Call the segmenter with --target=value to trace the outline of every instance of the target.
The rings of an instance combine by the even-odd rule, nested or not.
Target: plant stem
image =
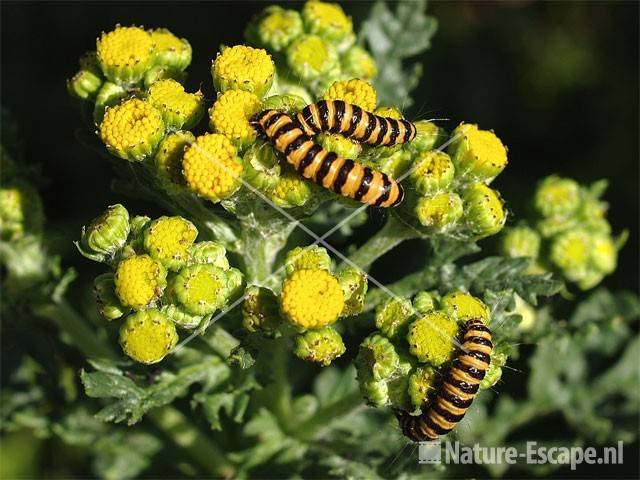
[[[332,423],[353,412],[357,409],[364,406],[361,393],[357,390],[322,408],[309,420],[298,425],[293,433],[294,436],[303,440],[311,440],[321,434],[324,430],[329,428]]]
[[[235,467],[225,456],[221,449],[206,436],[201,433],[179,410],[169,406],[149,411],[148,416],[154,423],[159,428],[177,445],[189,455],[210,475],[217,478],[232,478],[235,473]]]
[[[289,431],[289,421],[291,413],[291,387],[287,370],[288,362],[288,355],[287,344],[285,338],[275,342],[273,356],[273,370],[274,374],[273,393],[273,397],[274,401],[273,410],[279,420],[279,423],[283,431]]]

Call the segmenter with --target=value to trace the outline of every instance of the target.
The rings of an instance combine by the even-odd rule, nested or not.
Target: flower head
[[[148,102],[137,98],[133,98],[107,110],[99,128],[101,139],[112,153],[121,158],[131,161],[141,161],[152,155],[164,135],[165,126],[160,111]]]
[[[461,323],[474,319],[480,319],[487,324],[490,318],[490,313],[488,307],[480,300],[465,292],[460,291],[447,294],[440,302],[442,310],[452,318]]]
[[[569,280],[575,282],[579,282],[585,278],[589,272],[591,251],[592,247],[591,243],[591,239],[588,233],[581,229],[575,229],[563,233],[557,236],[553,241],[550,252],[550,260],[562,273]]]
[[[105,81],[97,93],[95,100],[93,115],[94,123],[99,126],[102,123],[106,110],[117,105],[128,95],[127,91],[124,87],[108,81]]]
[[[152,364],[160,362],[177,344],[178,336],[173,323],[157,309],[150,309],[138,312],[127,317],[120,329],[120,344],[125,354],[139,363]]]
[[[352,80],[338,81],[333,83],[324,96],[325,99],[332,100],[342,100],[348,103],[360,106],[363,110],[370,111],[374,111],[376,104],[376,92],[372,84],[364,80],[358,79],[350,79]]]
[[[264,96],[270,88],[274,78],[275,72],[274,62],[268,53],[264,50],[241,45],[237,45],[223,50],[214,61],[212,67],[212,74],[215,87],[217,91],[222,92],[229,90],[243,90],[253,93],[260,98]]]
[[[439,151],[422,151],[418,155],[412,167],[410,178],[414,184],[418,193],[426,195],[432,194],[445,189],[449,186],[454,177],[455,169],[448,155]]]
[[[413,308],[417,311],[422,314],[426,314],[431,312],[436,309],[436,299],[434,294],[426,291],[421,291],[416,294],[412,301]]]
[[[432,122],[427,120],[421,120],[414,123],[417,132],[416,136],[409,146],[419,152],[424,151],[428,151],[433,149],[440,145],[447,136],[443,129],[442,129]]]
[[[277,52],[281,51],[285,48],[297,37],[303,33],[303,24],[301,16],[296,10],[284,9],[275,5],[266,8],[257,21],[257,24],[253,28],[255,31],[256,40],[262,45],[272,50]]]
[[[29,184],[17,181],[7,184],[3,183],[0,189],[0,238],[12,241],[23,237],[25,233],[36,233],[41,229],[44,220],[41,201],[37,191]]]
[[[256,138],[256,134],[254,129],[249,122],[250,118],[260,111],[261,105],[260,99],[253,93],[241,90],[228,90],[221,95],[214,104],[209,111],[210,121],[210,126],[213,131],[227,136],[233,142],[240,147],[244,146]]]
[[[385,117],[396,119],[402,119],[403,117],[402,113],[396,107],[390,106],[379,106],[372,112],[375,114],[380,116]]]
[[[80,69],[72,78],[67,81],[67,88],[70,94],[75,97],[84,100],[95,98],[103,83],[103,79],[101,75],[97,74],[90,70],[84,69]]]
[[[462,201],[458,194],[451,192],[444,192],[430,196],[420,197],[414,210],[419,221],[423,226],[443,231],[452,228],[463,215],[463,206]]]
[[[144,247],[149,253],[151,257],[163,264],[164,267],[170,270],[177,270],[186,263],[188,256],[188,250],[196,239],[198,232],[195,226],[189,221],[181,217],[177,216],[172,217],[162,216],[149,224],[145,230],[144,235]]]
[[[404,333],[413,313],[411,302],[403,298],[391,298],[377,307],[375,317],[375,323],[377,328],[386,336],[390,338],[395,338],[404,334]]]
[[[458,331],[458,326],[456,321],[444,313],[440,312],[433,312],[415,321],[410,325],[406,339],[409,345],[410,352],[421,362],[429,362],[432,366],[437,366],[441,365],[450,359],[455,349],[455,341]]]
[[[270,96],[264,99],[262,109],[275,109],[292,115],[301,110],[309,103],[311,102],[311,99],[307,100],[296,93],[287,93],[283,94],[279,94]]]
[[[302,12],[302,16],[305,25],[308,31],[318,35],[332,42],[339,42],[348,37],[353,35],[353,27],[351,18],[347,16],[340,5],[331,3],[322,2],[318,0],[312,0],[305,3]]]
[[[483,380],[481,382],[479,388],[482,390],[490,388],[496,384],[500,379],[502,375],[502,368],[505,364],[507,359],[506,355],[502,353],[496,353],[494,352],[491,356],[491,360],[490,365]]]
[[[115,288],[114,274],[110,272],[97,276],[94,281],[94,293],[99,312],[102,317],[109,321],[119,318],[126,314],[130,310],[123,306],[116,295]]]
[[[178,131],[169,134],[163,139],[159,146],[154,159],[157,177],[163,187],[171,191],[177,192],[186,187],[186,182],[182,172],[183,169],[182,162],[183,155],[186,148],[195,141],[195,137],[190,131]]]
[[[564,178],[553,175],[544,179],[537,188],[534,198],[534,205],[539,214],[545,217],[564,217],[577,211],[580,205],[581,200],[580,187],[577,182],[569,178]]]
[[[538,258],[540,250],[541,240],[540,235],[533,229],[526,226],[519,226],[505,229],[501,239],[501,250],[503,254],[510,258],[527,257],[534,259]]]
[[[281,170],[280,161],[275,151],[269,143],[259,141],[250,146],[244,153],[243,158],[245,166],[245,180],[252,186],[262,191],[267,192],[276,187],[280,179],[280,174]]]
[[[340,134],[320,133],[316,138],[319,144],[328,151],[333,152],[344,158],[355,159],[362,153],[362,145]]]
[[[381,380],[389,378],[395,373],[399,366],[400,362],[400,358],[393,344],[385,337],[376,333],[373,333],[363,340],[359,348],[356,364],[359,379],[368,377],[377,380]]]
[[[286,208],[299,207],[305,205],[312,195],[312,191],[309,182],[305,180],[291,168],[286,168],[273,187],[267,192],[269,199],[282,208]]]
[[[229,263],[226,254],[226,249],[220,243],[213,241],[202,241],[191,245],[188,250],[188,264],[210,264],[225,270],[229,269]]]
[[[297,76],[306,81],[317,79],[326,74],[338,65],[338,54],[334,46],[327,42],[317,35],[303,35],[291,43],[287,49],[287,60],[289,67]]]
[[[324,269],[308,269],[293,272],[283,283],[281,298],[281,308],[283,313],[292,325],[302,330],[316,328],[330,325],[337,320],[344,307],[344,299],[341,287],[336,278]]]
[[[116,294],[120,301],[123,305],[138,310],[147,306],[159,298],[162,294],[166,285],[166,271],[161,264],[147,255],[134,255],[123,260],[118,264],[114,278]]]
[[[415,371],[409,376],[408,387],[408,391],[412,405],[417,408],[422,408],[429,401],[431,394],[435,392],[436,387],[435,385],[437,378],[436,373],[432,367],[428,366],[422,366],[415,369]]]
[[[314,246],[302,247],[296,247],[288,252],[285,259],[286,271],[287,275],[290,275],[299,270],[318,269],[330,271],[331,269],[331,260],[325,248],[315,245]]]
[[[162,306],[160,310],[164,315],[178,326],[184,329],[193,329],[199,326],[205,316],[190,313],[182,306],[171,303]]]
[[[191,46],[187,40],[179,38],[167,29],[162,28],[150,31],[151,39],[155,46],[156,56],[156,64],[178,70],[183,70],[191,63],[192,55],[192,50]]]
[[[154,82],[148,90],[147,100],[162,113],[162,116],[166,126],[175,129],[189,129],[196,125],[203,115],[204,109],[204,100],[201,92],[193,93],[187,93],[182,85],[173,79],[165,79]]]
[[[139,27],[125,27],[118,26],[113,30],[107,33],[103,33],[97,41],[97,56],[102,70],[107,78],[112,82],[126,84],[135,83],[141,80],[146,70],[153,66],[155,59],[155,46],[151,34]]]
[[[363,311],[364,307],[366,293],[368,288],[367,275],[352,266],[342,270],[337,274],[337,278],[342,288],[345,301],[344,308],[342,314],[344,316],[350,316],[355,315]]]
[[[344,353],[346,349],[339,333],[331,327],[325,327],[314,330],[309,330],[297,336],[294,351],[295,355],[304,360],[310,362],[317,363],[323,366],[327,366]]]
[[[348,49],[341,58],[341,66],[343,71],[352,78],[361,78],[367,80],[372,80],[377,76],[378,70],[374,58],[363,48],[357,45]]]
[[[506,214],[503,207],[503,203],[496,191],[481,183],[477,183],[468,189],[465,193],[463,198],[465,218],[468,226],[473,234],[480,238],[495,234],[503,228],[506,220]]]
[[[615,271],[617,263],[617,249],[612,239],[609,235],[601,234],[593,234],[591,238],[592,245],[591,254],[591,262],[595,269],[604,274],[609,274]]]
[[[224,305],[227,299],[229,293],[227,289],[227,281],[225,271],[212,265],[203,264],[205,265],[191,265],[183,268],[174,279],[172,285],[172,291],[176,299],[184,308],[188,312],[195,315],[202,315],[211,314]]]
[[[470,175],[478,181],[489,182],[505,169],[507,162],[507,150],[500,140],[492,131],[480,130],[477,125],[469,124],[461,124],[452,133],[452,138],[455,138],[448,150],[454,164],[459,175]]]
[[[183,157],[183,173],[188,186],[194,192],[215,202],[230,196],[238,189],[243,168],[241,161],[237,156],[237,151],[228,138],[220,134],[206,134],[196,138],[196,141],[187,148]]]
[[[125,207],[119,203],[108,207],[106,211],[92,221],[88,227],[83,227],[80,242],[78,246],[82,254],[89,258],[98,261],[103,261],[113,257],[126,243],[130,231],[129,214]]]
[[[279,312],[278,300],[275,294],[267,288],[255,286],[249,286],[245,293],[245,298],[243,306],[243,325],[245,329],[251,332],[260,332],[264,334],[272,334],[282,322]]]

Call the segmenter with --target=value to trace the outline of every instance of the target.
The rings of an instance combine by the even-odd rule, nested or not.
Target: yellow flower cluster
[[[182,85],[173,79],[157,80],[148,90],[147,100],[162,113],[165,124],[176,129],[184,128],[188,129],[194,126],[198,122],[202,115],[204,110],[203,103],[203,96],[201,92],[193,93],[187,93]]]
[[[158,363],[174,348],[178,340],[178,336],[174,324],[163,314],[155,309],[148,309],[129,316],[120,330],[120,343],[124,352],[130,357],[139,363],[150,364]]]
[[[155,46],[151,35],[143,29],[138,27],[125,27],[117,26],[114,30],[104,34],[97,40],[97,57],[103,71],[110,81],[138,82],[146,70],[151,67],[155,60],[154,52]]]
[[[348,103],[354,104],[359,106],[363,109],[370,112],[374,110],[376,105],[376,92],[373,86],[369,82],[359,79],[350,79],[352,80],[334,82],[324,96],[325,99],[332,100],[342,100]]]
[[[144,238],[144,245],[150,256],[164,265],[168,269],[175,270],[179,268],[185,263],[188,256],[188,250],[194,242],[197,236],[198,232],[194,225],[187,220],[178,216],[173,217],[161,217],[154,221],[145,229]]]
[[[255,131],[249,123],[249,119],[254,115],[259,112],[261,104],[260,99],[253,93],[241,90],[228,90],[221,95],[214,104],[209,111],[210,119],[210,126],[213,131],[224,135],[237,145],[242,146],[255,139],[256,136]]]
[[[115,273],[115,290],[118,297],[123,305],[136,309],[140,309],[150,304],[155,300],[160,297],[166,285],[166,272],[161,264],[147,255],[136,255],[125,259],[119,263]]]
[[[234,89],[244,90],[255,94],[260,98],[270,89],[275,73],[275,67],[273,61],[266,51],[242,45],[237,45],[223,50],[214,61],[212,67],[212,74],[216,90],[222,92]]]

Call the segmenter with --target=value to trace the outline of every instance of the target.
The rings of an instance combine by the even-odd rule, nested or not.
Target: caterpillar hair
[[[341,100],[323,100],[307,106],[301,111],[297,113],[296,118],[306,134],[311,136],[323,131],[341,134],[359,142],[374,146],[391,146],[411,141],[415,138],[417,131],[415,125],[407,120],[384,117],[365,111],[361,107],[347,103]]]
[[[466,322],[462,330],[462,340],[460,349],[435,396],[431,399],[427,408],[418,417],[402,411],[396,413],[401,428],[404,435],[415,442],[433,440],[451,431],[464,416],[474,398],[490,364],[490,357],[493,347],[490,330],[480,319],[473,319]]]
[[[328,151],[316,143],[303,131],[302,127],[287,114],[277,110],[265,110],[252,118],[251,123],[254,128],[269,141],[302,176],[324,187],[342,195],[372,206],[387,208],[398,205],[405,196],[401,185],[383,173],[365,166],[351,159],[342,158],[335,153]]]

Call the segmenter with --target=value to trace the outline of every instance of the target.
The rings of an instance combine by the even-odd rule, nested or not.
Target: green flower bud
[[[362,147],[360,143],[351,140],[339,134],[331,134],[321,133],[316,138],[319,144],[327,150],[335,153],[342,157],[350,159],[357,159],[362,152]]]
[[[381,380],[389,378],[395,373],[399,366],[400,362],[399,356],[395,349],[394,345],[385,337],[376,333],[373,333],[363,340],[359,348],[358,355],[356,359],[356,365],[360,372],[365,372],[376,380]]]
[[[245,290],[245,286],[244,277],[241,271],[236,268],[232,267],[225,271],[226,289],[227,294],[226,299],[225,305],[229,303],[234,302],[240,298]]]
[[[244,154],[243,158],[243,162],[245,166],[245,180],[253,187],[263,191],[268,191],[276,187],[280,179],[280,174],[281,170],[280,163],[275,151],[270,144],[262,142],[257,142],[252,144]]]
[[[194,136],[190,131],[178,131],[173,133],[168,134],[161,142],[154,158],[155,170],[159,183],[167,190],[173,193],[180,193],[186,190],[186,182],[182,173],[182,157],[185,149],[196,140]]]
[[[296,113],[304,108],[309,103],[302,97],[294,93],[273,95],[265,99],[262,105],[264,110],[271,109],[279,110],[291,114]]]
[[[98,94],[103,82],[103,78],[90,70],[80,69],[72,78],[67,81],[67,88],[70,94],[75,97],[84,100],[93,99]]]
[[[226,48],[217,56],[212,65],[211,71],[215,87],[218,93],[237,89],[250,92],[261,98],[268,92],[273,82],[275,74],[275,65],[270,55],[264,49],[257,49],[243,45],[238,45]]]
[[[615,271],[617,264],[617,249],[612,239],[609,235],[597,234],[591,237],[592,246],[591,251],[591,262],[595,269],[604,274],[609,274]]]
[[[154,64],[176,71],[180,71],[186,69],[192,61],[192,49],[190,44],[186,39],[177,37],[167,29],[161,28],[149,32],[152,40],[155,45],[156,59]]]
[[[606,203],[594,198],[585,198],[582,203],[577,215],[578,219],[585,226],[583,227],[593,233],[598,233],[606,235],[611,234],[611,227],[609,223],[606,219],[606,213],[608,206]]]
[[[408,383],[408,392],[412,405],[416,408],[421,408],[427,404],[431,395],[435,392],[436,374],[435,370],[429,366],[423,366],[418,368],[409,376]]]
[[[594,287],[600,283],[603,279],[605,275],[602,273],[592,268],[590,268],[584,272],[582,276],[577,280],[575,280],[577,284],[580,289],[585,291],[590,289]]]
[[[420,223],[425,227],[443,232],[447,231],[454,227],[463,214],[463,204],[461,199],[456,193],[450,192],[445,192],[431,196],[419,198],[414,211]]]
[[[302,10],[302,18],[307,31],[320,36],[328,41],[338,43],[353,40],[353,27],[351,18],[347,16],[340,5],[331,3],[327,3],[316,0],[307,1]]]
[[[101,124],[105,113],[106,109],[115,106],[128,95],[127,90],[123,87],[108,81],[103,83],[96,96],[93,116],[95,124],[97,125]]]
[[[92,51],[86,53],[80,57],[79,62],[80,70],[86,70],[99,77],[104,78],[97,55],[96,51]]]
[[[144,247],[151,257],[160,262],[166,268],[170,270],[176,271],[185,265],[189,256],[188,251],[194,242],[198,234],[198,230],[190,221],[178,216],[170,217],[162,216],[149,224],[145,230],[144,235]]]
[[[369,162],[368,166],[377,169],[393,178],[398,178],[402,176],[411,168],[412,160],[411,156],[409,152],[400,148],[394,151],[395,147],[375,147],[375,162]],[[368,149],[370,154],[372,149]]]
[[[352,267],[348,267],[337,274],[337,278],[342,288],[345,300],[342,316],[350,316],[355,315],[363,311],[368,284],[367,277],[364,273],[357,269]]]
[[[363,48],[356,45],[347,50],[342,57],[341,60],[342,71],[350,78],[361,78],[367,80],[372,80],[377,76],[378,70],[374,58]]]
[[[281,102],[275,100],[276,104],[273,108],[280,109],[291,108],[286,112],[291,114],[294,113],[293,107],[301,104],[300,103],[299,99],[303,99],[302,107],[314,102],[314,98],[307,88],[301,85],[299,79],[295,78],[291,78],[285,74],[277,74],[272,87],[269,93],[273,96],[278,97],[292,97],[292,99]],[[299,111],[301,109],[296,109],[295,112]],[[271,98],[270,96],[267,101]]]
[[[506,220],[506,214],[504,210],[502,201],[497,192],[483,184],[479,183],[472,186],[465,192],[463,197],[465,217],[467,225],[471,232],[479,238],[483,238],[498,233],[503,227]]]
[[[282,322],[279,312],[278,298],[272,291],[264,287],[250,286],[246,290],[243,308],[243,327],[250,332],[259,332],[265,334],[271,334],[275,332]]]
[[[288,65],[292,72],[297,76],[306,81],[315,80],[327,74],[338,65],[338,54],[334,46],[327,42],[317,35],[303,35],[295,40],[286,50]]]
[[[412,317],[413,312],[413,308],[410,301],[406,299],[395,298],[391,298],[376,308],[375,323],[377,328],[386,336],[392,339],[397,337],[403,335],[409,322]]]
[[[129,214],[125,207],[121,203],[108,207],[106,211],[92,221],[88,227],[83,227],[80,241],[77,245],[78,249],[82,255],[90,259],[101,262],[113,258],[126,242],[130,231]]]
[[[129,309],[123,306],[116,295],[115,288],[114,274],[110,272],[97,276],[94,281],[94,292],[99,312],[102,317],[109,321],[119,318],[128,313]]]
[[[250,38],[254,38],[259,45],[274,51],[279,52],[286,48],[292,41],[303,33],[303,23],[300,14],[294,10],[284,9],[278,6],[273,5],[267,7],[259,16],[248,28],[246,36]]]
[[[403,374],[387,381],[388,401],[392,408],[398,409],[406,411],[411,409],[411,402],[408,390],[409,386],[409,377],[405,374]]]
[[[127,243],[120,255],[121,257],[125,258],[137,254],[145,253],[144,244],[144,231],[151,221],[150,217],[146,216],[135,216],[130,218],[129,224],[130,226],[130,231]]]
[[[226,249],[220,243],[213,241],[202,241],[193,244],[188,249],[188,259],[187,261],[189,265],[200,264],[210,264],[227,271],[229,268],[229,263],[226,254]]]
[[[181,84],[185,82],[188,74],[184,71],[178,70],[164,66],[159,65],[150,69],[145,73],[144,80],[144,85],[147,89],[157,82],[164,80],[173,80]]]
[[[325,248],[315,245],[311,246],[305,247],[297,247],[289,251],[285,258],[286,272],[287,276],[291,275],[294,271],[309,269],[321,269],[329,271],[331,270],[331,260]]]
[[[500,379],[502,375],[502,368],[505,364],[507,359],[506,355],[501,353],[495,353],[491,355],[491,359],[490,366],[484,378],[481,382],[479,388],[482,390],[490,388],[496,384]]]
[[[507,164],[507,150],[500,140],[492,131],[480,130],[477,125],[467,124],[461,124],[452,133],[452,138],[456,139],[450,144],[448,151],[455,166],[458,176],[469,175],[477,181],[488,183],[501,173]]]
[[[410,146],[418,151],[428,151],[438,147],[442,144],[447,135],[443,129],[439,127],[434,123],[426,120],[416,121],[415,124],[417,131],[417,135],[411,143]]]
[[[525,257],[537,259],[540,251],[541,238],[539,234],[533,229],[526,226],[519,226],[506,229],[501,237],[500,248],[503,255],[512,258]]]
[[[579,223],[575,217],[571,216],[572,217],[552,217],[544,218],[536,223],[536,228],[543,238],[551,238],[563,232],[577,228]]]
[[[458,291],[446,295],[441,301],[441,308],[447,315],[461,323],[474,319],[480,319],[485,323],[489,323],[490,316],[490,312],[487,306],[480,300],[465,292]]]
[[[574,180],[553,175],[544,179],[539,185],[534,196],[534,206],[538,213],[544,217],[560,217],[569,215],[575,212],[580,207],[581,199],[581,194],[579,185]]]
[[[204,113],[204,98],[202,92],[190,93],[186,92],[183,86],[173,79],[164,79],[156,82],[149,87],[147,94],[147,101],[155,107],[161,112],[164,123],[168,128],[189,130],[199,122]]]
[[[120,344],[125,354],[137,362],[145,364],[152,364],[160,362],[177,344],[178,336],[173,323],[164,315],[156,309],[148,309],[129,315],[120,329]]]
[[[0,237],[4,240],[14,241],[23,237],[25,233],[37,233],[41,231],[44,220],[42,205],[38,192],[29,184],[19,181],[0,186]]]
[[[180,305],[168,304],[161,307],[160,311],[163,314],[178,326],[185,329],[194,329],[200,325],[204,317],[200,315],[195,315],[190,313]]]
[[[592,245],[588,233],[581,229],[576,229],[562,233],[555,237],[551,245],[550,254],[550,260],[570,282],[579,282],[585,278],[589,271]]]
[[[296,343],[294,353],[301,359],[310,362],[318,363],[324,366],[330,365],[333,361],[344,353],[346,349],[339,333],[331,327],[324,327],[316,330],[309,330],[302,334],[299,334],[296,338]]]
[[[453,180],[455,173],[455,169],[448,155],[439,151],[424,151],[419,153],[412,166],[412,170],[409,177],[415,186],[418,193],[425,195],[433,194],[447,189]]]
[[[227,277],[224,270],[212,265],[192,265],[182,268],[173,281],[173,293],[178,303],[189,313],[196,315],[205,315],[213,313],[224,305],[230,293],[227,283]]]
[[[422,291],[416,294],[412,302],[413,308],[417,311],[422,314],[426,314],[431,312],[437,308],[436,301],[436,295],[433,293]]]
[[[275,186],[267,191],[268,198],[277,205],[282,208],[291,208],[304,206],[312,197],[313,192],[310,183],[302,177],[290,167],[286,167],[283,171]]]
[[[378,408],[384,407],[390,403],[388,383],[385,381],[377,381],[369,376],[363,376],[365,377],[358,376],[358,380],[361,393],[366,400],[368,404]]]
[[[450,360],[455,350],[455,343],[458,332],[458,326],[456,320],[441,312],[432,312],[417,320],[410,324],[406,339],[409,345],[409,350],[420,362],[428,362],[434,366],[439,366]]]

